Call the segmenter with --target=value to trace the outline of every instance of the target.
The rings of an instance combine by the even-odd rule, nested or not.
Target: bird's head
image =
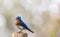
[[[17,16],[16,18],[17,20],[21,20],[21,16]]]
[[[21,16],[17,16],[16,19],[15,23],[18,24],[21,19]]]

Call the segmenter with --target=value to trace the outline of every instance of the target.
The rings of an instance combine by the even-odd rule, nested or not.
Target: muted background
[[[20,30],[16,27],[15,23],[15,20],[16,16],[20,15],[22,18],[22,19],[27,25],[30,29],[34,31],[34,33],[32,33],[26,30],[23,31],[26,33],[28,33],[28,37],[60,37],[60,0],[0,0],[0,37],[11,37],[11,35],[13,32],[17,32]]]

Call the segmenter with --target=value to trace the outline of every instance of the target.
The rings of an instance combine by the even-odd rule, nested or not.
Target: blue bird
[[[16,25],[20,30],[21,28],[21,31],[25,29],[33,33],[35,33],[30,29],[29,29],[27,25],[21,20],[21,16],[17,16],[16,19]]]

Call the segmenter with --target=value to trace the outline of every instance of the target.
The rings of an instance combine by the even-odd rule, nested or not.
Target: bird
[[[16,26],[20,29],[21,29],[20,33],[21,32],[25,29],[33,33],[35,33],[30,29],[29,29],[27,25],[21,20],[21,16],[17,16],[16,19]]]

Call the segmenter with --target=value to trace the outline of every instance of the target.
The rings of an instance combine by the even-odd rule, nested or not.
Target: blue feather
[[[27,29],[28,27],[22,20],[19,22],[19,26],[20,25]]]

